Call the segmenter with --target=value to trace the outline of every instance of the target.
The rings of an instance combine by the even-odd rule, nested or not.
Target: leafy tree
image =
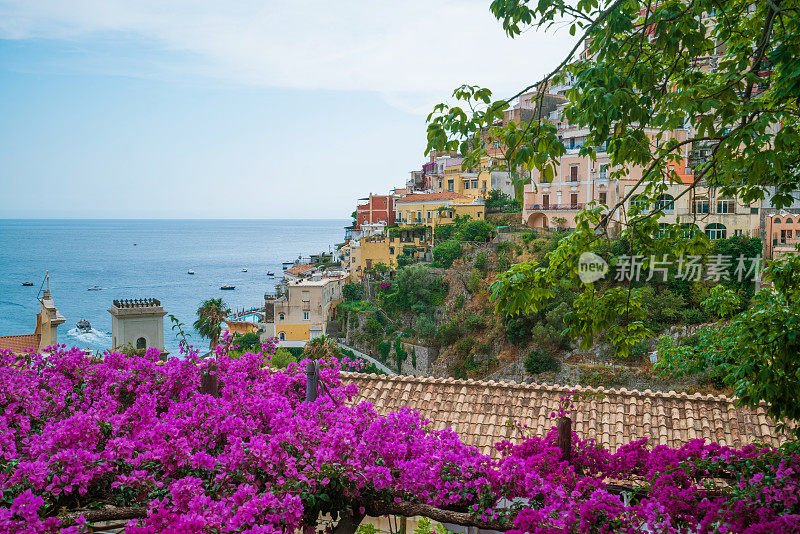
[[[439,277],[432,274],[428,268],[422,265],[416,264],[398,269],[395,278],[394,292],[384,296],[384,304],[389,311],[410,312],[417,316],[430,313],[433,307],[442,304],[444,298],[445,288],[443,280]]]
[[[460,226],[456,234],[455,238],[462,241],[468,241],[472,242],[476,241],[487,242],[491,240],[497,233],[495,227],[485,220],[469,220]]]
[[[534,350],[529,354],[524,363],[526,372],[533,374],[539,374],[544,372],[557,371],[561,369],[561,362],[551,355]]]
[[[285,348],[281,347],[277,349],[275,354],[270,357],[269,364],[270,366],[279,369],[284,369],[291,363],[297,363],[297,360],[293,354]]]
[[[261,349],[261,342],[257,333],[253,332],[248,332],[244,334],[236,335],[233,339],[233,345],[238,345],[241,352],[246,352]]]
[[[221,298],[206,299],[197,310],[197,319],[193,324],[194,329],[198,331],[201,336],[210,340],[210,348],[214,348],[218,343],[222,330],[221,323],[231,313]]]
[[[338,345],[333,339],[326,335],[321,335],[310,340],[305,346],[303,350],[304,355],[310,359],[317,360],[323,359],[328,360],[332,358],[341,358],[341,350]]]
[[[622,222],[621,236],[633,252],[645,258],[709,253],[709,241],[701,231],[690,235],[678,223],[659,226],[664,209],[657,200],[672,183],[682,183],[672,168],[692,152],[691,180],[675,200],[688,194],[699,184],[715,187],[718,193],[748,203],[768,197],[775,208],[787,207],[800,183],[800,124],[797,105],[800,64],[800,26],[796,25],[797,2],[750,2],[743,0],[669,0],[653,3],[600,0],[596,2],[493,0],[491,10],[511,38],[530,28],[545,30],[566,24],[579,39],[553,71],[507,98],[496,98],[488,88],[465,85],[454,90],[452,104],[438,104],[428,118],[427,150],[460,150],[464,168],[474,167],[487,153],[487,136],[504,146],[503,167],[519,180],[527,180],[521,170],[532,169],[549,182],[566,150],[556,127],[545,117],[544,95],[552,84],[572,80],[563,118],[572,126],[589,130],[579,154],[596,160],[599,146],[609,154],[609,179],[629,178],[634,169],[640,170],[620,200],[606,209],[591,204],[575,216],[574,231],[561,239],[557,247],[541,264],[517,265],[492,287],[499,311],[512,314],[539,310],[556,288],[570,287],[587,295],[577,299],[569,322],[570,334],[581,336],[585,345],[602,336],[615,343],[617,355],[626,356],[635,343],[648,334],[642,311],[642,298],[635,288],[623,289],[612,284],[584,284],[577,278],[577,262],[583,252],[600,250],[611,217]],[[517,96],[534,90],[532,119],[520,125],[502,116]],[[639,201],[631,207],[634,194]]]
[[[461,242],[451,239],[438,244],[433,249],[434,265],[444,268],[449,268],[455,260],[461,256]]]
[[[343,286],[342,290],[342,294],[344,298],[348,301],[360,301],[364,299],[365,295],[364,286],[360,283],[348,283]]]
[[[721,285],[717,285],[711,289],[709,297],[703,302],[703,306],[707,314],[716,316],[723,319],[728,318],[735,314],[740,309],[740,298],[736,291],[728,289]]]

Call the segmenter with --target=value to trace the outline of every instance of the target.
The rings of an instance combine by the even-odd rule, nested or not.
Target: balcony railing
[[[535,204],[527,206],[526,210],[530,211],[534,210],[541,211],[560,210],[569,211],[581,210],[585,207],[585,203],[576,203],[574,204],[550,204],[546,205],[542,204]]]

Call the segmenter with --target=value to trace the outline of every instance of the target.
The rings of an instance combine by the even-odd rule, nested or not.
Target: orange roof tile
[[[299,275],[310,270],[314,268],[314,266],[309,264],[301,264],[290,268],[285,271],[287,274],[294,275]]]
[[[529,427],[534,435],[544,436],[555,423],[549,414],[557,409],[560,397],[572,390],[589,394],[575,404],[576,408],[572,415],[574,431],[583,438],[593,438],[613,451],[622,445],[644,437],[648,438],[652,446],[663,444],[676,448],[692,439],[703,438],[738,448],[755,442],[778,446],[787,438],[777,431],[775,422],[767,416],[765,407],[736,406],[733,399],[724,396],[663,392],[564,386],[403,376],[392,376],[346,372],[342,379],[356,384],[360,390],[355,402],[370,401],[380,415],[406,407],[416,410],[437,430],[450,427],[467,443],[487,454],[493,453],[492,445],[503,440],[516,441],[520,439],[519,431],[505,423],[513,419]]]
[[[0,351],[5,350],[9,350],[13,353],[20,353],[28,351],[29,349],[38,350],[41,338],[40,334],[28,334],[24,335],[0,336]]]
[[[441,192],[443,193],[411,194],[406,196],[395,201],[395,203],[411,203],[431,201],[462,199],[468,199],[472,197],[452,192]]]

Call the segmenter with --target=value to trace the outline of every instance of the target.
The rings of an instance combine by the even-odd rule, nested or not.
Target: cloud
[[[511,41],[490,13],[488,0],[360,0],[301,0],[289,1],[237,0],[69,0],[0,0],[0,37],[7,39],[46,39],[78,42],[121,38],[141,40],[145,53],[161,50],[190,56],[196,74],[236,83],[292,88],[379,92],[390,104],[418,113],[430,110],[430,103],[445,99],[455,87],[465,82],[487,86],[502,96],[531,82],[556,65],[573,40],[568,36],[529,32]]]

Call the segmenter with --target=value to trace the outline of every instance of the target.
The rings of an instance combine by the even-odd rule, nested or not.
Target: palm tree
[[[220,297],[205,300],[197,311],[198,319],[194,322],[193,326],[202,337],[210,338],[210,348],[214,348],[217,344],[222,331],[221,323],[225,317],[227,317],[230,311]]]

